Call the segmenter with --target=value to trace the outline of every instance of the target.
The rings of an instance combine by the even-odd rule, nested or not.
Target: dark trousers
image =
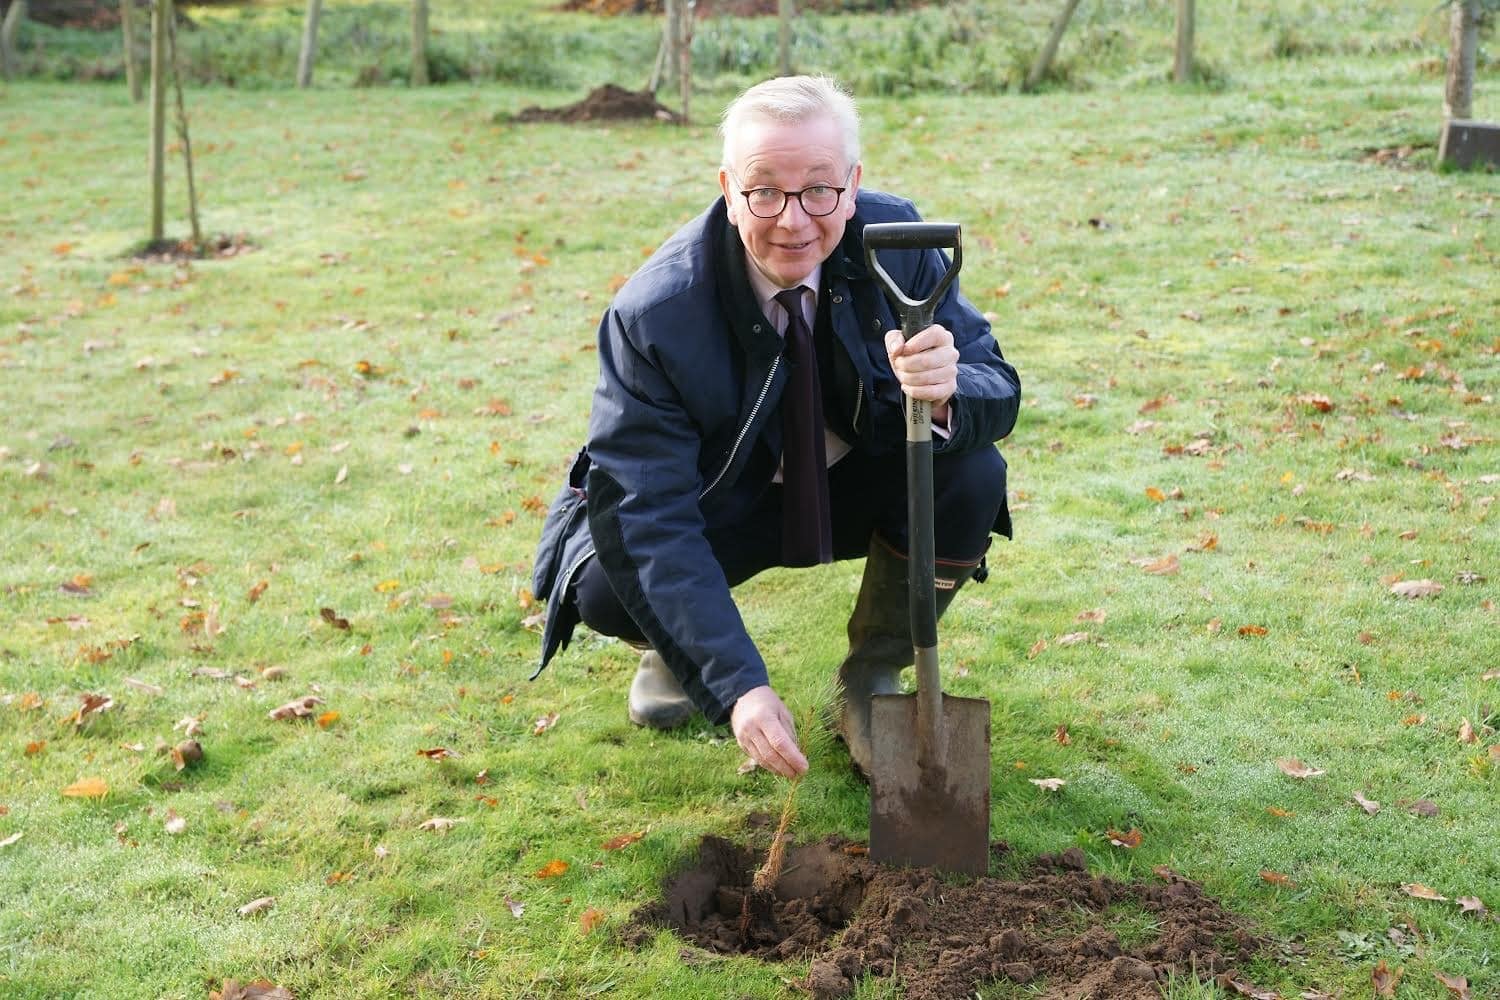
[[[903,554],[908,550],[905,454],[904,449],[877,458],[851,452],[829,469],[833,550],[836,561],[864,557],[875,534]],[[1004,499],[1004,464],[998,451],[991,446],[960,454],[934,456],[935,548],[938,561],[972,566],[984,555],[989,543],[989,535]],[[733,524],[709,524],[705,535],[731,587],[781,563],[782,487],[773,483],[747,517]],[[572,597],[582,621],[596,632],[638,643],[645,642],[641,632],[622,606],[596,559],[590,559],[576,575]],[[939,564],[938,577],[945,576]]]

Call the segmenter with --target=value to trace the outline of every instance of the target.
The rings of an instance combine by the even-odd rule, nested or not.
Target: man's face
[[[839,127],[832,117],[820,117],[793,124],[754,119],[742,127],[732,147],[735,159],[730,170],[720,169],[719,180],[728,205],[729,221],[736,226],[751,262],[766,277],[781,289],[794,286],[835,250],[853,213],[862,170],[859,164],[846,164]],[[809,216],[796,198],[788,198],[782,212],[774,218],[761,218],[752,214],[741,191],[765,187],[795,192],[818,185],[847,188],[833,213],[819,217]]]

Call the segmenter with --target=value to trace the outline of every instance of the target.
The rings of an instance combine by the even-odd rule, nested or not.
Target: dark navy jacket
[[[721,199],[665,242],[617,294],[602,320],[598,336],[600,375],[593,401],[588,440],[549,513],[534,568],[534,593],[549,600],[539,672],[570,636],[578,615],[565,596],[578,569],[589,557],[597,558],[623,605],[710,721],[723,722],[740,696],[768,681],[765,663],[749,636],[705,535],[705,526],[732,524],[760,497],[777,468],[781,447],[778,408],[785,379],[781,338],[762,314],[747,276],[744,248]],[[905,447],[901,392],[884,347],[884,332],[901,326],[866,266],[862,238],[865,223],[919,220],[910,201],[863,189],[841,243],[823,266],[818,308],[836,343],[831,373],[824,369],[825,415],[833,430],[860,450],[874,455]],[[935,320],[952,332],[960,355],[957,393],[950,402],[949,438],[933,438],[937,453],[989,447],[1012,431],[1019,407],[1019,379],[1003,358],[985,320],[954,284],[936,310]],[[935,251],[882,253],[881,262],[906,294],[919,299],[938,283],[949,262]],[[993,530],[1009,537],[1010,517],[1003,503]]]

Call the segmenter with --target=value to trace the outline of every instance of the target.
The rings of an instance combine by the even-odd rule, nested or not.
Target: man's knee
[[[592,558],[579,570],[573,586],[573,598],[575,606],[583,623],[600,634],[637,642],[643,641],[644,636],[615,593],[596,558]]]

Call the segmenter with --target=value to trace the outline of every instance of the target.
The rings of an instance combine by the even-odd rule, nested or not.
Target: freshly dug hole
[[[926,869],[882,869],[858,854],[859,849],[836,838],[788,850],[769,920],[756,920],[747,939],[740,938],[740,918],[760,852],[716,837],[703,838],[697,863],[667,880],[662,900],[638,910],[625,934],[625,943],[641,947],[661,928],[671,928],[688,941],[712,952],[747,954],[767,960],[812,960],[808,977],[799,985],[818,1000],[847,998],[864,976],[898,976],[908,1000],[951,1000],[997,980],[1036,984],[1045,1000],[1161,1000],[1159,984],[1172,974],[1210,977],[1250,958],[1262,944],[1244,923],[1202,892],[1201,885],[1161,868],[1158,882],[1124,883],[1088,874],[1082,850],[1040,856],[1021,882],[982,877],[966,884],[946,883]],[[1137,915],[1124,943],[1112,923],[1123,912]]]

